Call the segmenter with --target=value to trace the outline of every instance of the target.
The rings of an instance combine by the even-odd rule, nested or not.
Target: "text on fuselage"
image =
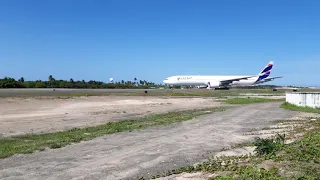
[[[180,80],[188,80],[193,78],[191,77],[179,77],[177,78],[178,82]]]

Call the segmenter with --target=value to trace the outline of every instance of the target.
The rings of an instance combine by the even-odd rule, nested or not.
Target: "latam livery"
[[[223,88],[224,89],[229,89],[230,86],[249,86],[264,83],[282,77],[275,77],[269,78],[271,71],[272,68],[274,63],[272,61],[267,64],[267,65],[259,74],[250,76],[173,76],[166,78],[163,82],[168,85],[171,86],[196,86],[200,88],[206,88],[210,89],[212,88],[219,89]]]

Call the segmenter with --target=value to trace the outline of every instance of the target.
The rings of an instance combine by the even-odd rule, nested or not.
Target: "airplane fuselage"
[[[240,76],[214,76],[192,75],[187,75],[173,76],[166,78],[163,82],[168,85],[173,86],[196,86],[200,87],[217,88],[225,88],[231,86],[248,86],[262,83],[267,82],[279,77],[272,78],[268,78],[270,74],[271,70],[273,66],[273,62],[271,60],[257,75],[245,76],[244,75]]]
[[[248,76],[172,76],[167,78],[163,81],[166,84],[174,86],[203,86],[201,87],[207,86],[209,82],[217,82],[230,79],[234,79],[246,77]],[[255,83],[258,78],[258,76],[256,77],[250,78],[242,80],[236,81],[228,85],[239,85],[237,86],[251,85]]]

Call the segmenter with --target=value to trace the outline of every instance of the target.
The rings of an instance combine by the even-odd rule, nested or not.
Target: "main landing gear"
[[[215,90],[229,90],[231,88],[227,87],[218,87],[220,88],[215,88]]]

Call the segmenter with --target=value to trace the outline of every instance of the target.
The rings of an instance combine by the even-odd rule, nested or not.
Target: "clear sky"
[[[113,0],[0,0],[0,77],[7,76],[17,78],[22,76],[27,80],[47,79],[51,73],[56,79],[93,80],[107,81],[112,76],[116,81],[123,80],[143,79],[160,83],[164,78],[174,75],[249,75],[256,74],[271,60],[276,62],[270,76],[284,76],[284,78],[275,80],[271,84],[319,85],[320,55],[320,0],[314,0],[260,0]]]

